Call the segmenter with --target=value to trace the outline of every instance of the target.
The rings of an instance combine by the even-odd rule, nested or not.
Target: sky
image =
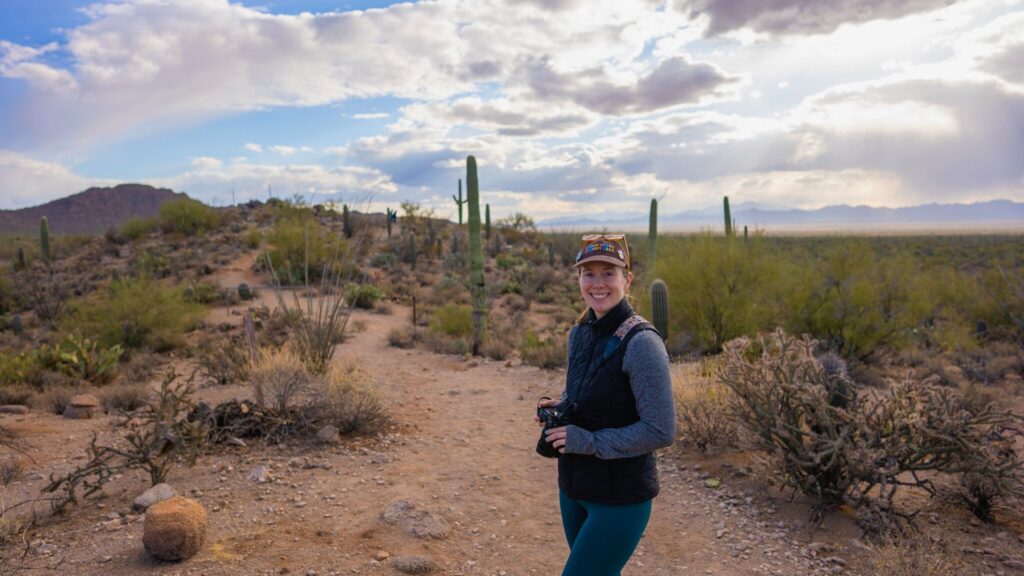
[[[496,218],[522,211],[536,219],[641,214],[656,197],[662,214],[717,206],[727,194],[734,206],[810,209],[838,204],[892,207],[999,199],[1024,201],[1024,0],[437,0],[408,3],[344,0],[0,0],[0,209],[35,206],[91,187],[139,182],[181,191],[213,205],[295,195],[312,202],[338,201],[378,210],[407,201],[454,219],[457,209],[453,200],[469,154],[478,160],[481,196]]]

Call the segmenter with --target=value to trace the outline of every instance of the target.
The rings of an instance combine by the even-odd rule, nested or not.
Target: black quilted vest
[[[649,323],[641,323],[629,332],[607,357],[605,353],[618,327],[635,313],[624,297],[620,304],[596,321],[592,310],[587,320],[575,328],[567,374],[567,403],[576,402],[573,424],[589,431],[622,427],[640,421],[628,376],[623,371],[624,354],[630,338],[641,331],[653,328]],[[605,460],[594,456],[565,453],[558,458],[559,487],[569,498],[612,504],[631,504],[650,500],[658,494],[659,488],[655,454],[652,452],[634,457]]]

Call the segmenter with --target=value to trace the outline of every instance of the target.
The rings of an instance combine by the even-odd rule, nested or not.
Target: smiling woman
[[[627,242],[623,234],[584,235],[574,267],[579,270],[579,288],[588,308],[569,335],[569,359],[565,389],[559,400],[544,399],[538,403],[539,416],[554,410],[555,419],[548,419],[537,451],[545,456],[558,458],[559,499],[564,531],[571,551],[562,576],[615,576],[631,557],[650,519],[653,499],[660,491],[654,449],[670,446],[674,438],[675,420],[667,353],[658,332],[645,320],[633,312],[626,297],[633,278]]]

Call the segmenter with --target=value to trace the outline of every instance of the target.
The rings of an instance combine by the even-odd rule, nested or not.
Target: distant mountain
[[[939,204],[935,203],[903,208],[879,208],[843,205],[829,206],[814,210],[767,210],[752,204],[741,204],[733,207],[732,215],[739,229],[743,227],[783,230],[847,231],[868,230],[941,230],[973,228],[1024,229],[1024,204],[1006,200],[995,200],[968,204]],[[537,224],[543,228],[647,230],[648,216],[631,214],[608,218],[594,217],[568,217],[542,221]],[[702,228],[722,229],[723,225],[721,207],[670,214],[661,214],[659,218],[659,230],[698,230]]]
[[[156,216],[162,204],[170,200],[187,197],[184,193],[176,193],[171,190],[138,184],[123,184],[110,188],[94,188],[38,206],[14,210],[0,210],[0,234],[33,233],[38,232],[41,216],[47,216],[50,232],[57,234],[98,234],[118,225],[131,216],[149,217]]]

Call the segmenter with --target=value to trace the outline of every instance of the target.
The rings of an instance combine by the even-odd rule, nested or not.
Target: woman
[[[660,336],[650,324],[634,313],[626,297],[633,279],[625,235],[584,235],[574,266],[578,271],[579,288],[588,308],[569,334],[569,357],[565,390],[560,400],[540,400],[538,407],[555,407],[567,425],[547,428],[541,438],[557,450],[561,516],[570,551],[562,576],[617,576],[636,548],[649,519],[652,500],[659,490],[654,449],[671,446],[676,428],[668,356]]]

